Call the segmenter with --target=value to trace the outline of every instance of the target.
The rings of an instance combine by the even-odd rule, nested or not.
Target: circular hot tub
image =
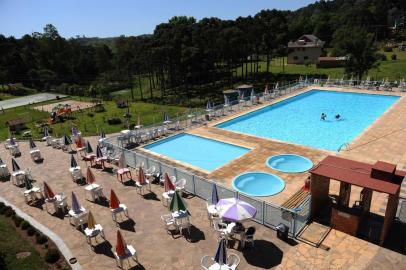
[[[266,162],[267,166],[275,170],[287,173],[299,173],[304,172],[310,170],[313,166],[313,162],[309,159],[305,157],[299,155],[289,154],[280,154],[282,155],[277,155],[269,157]]]
[[[264,172],[247,172],[237,176],[234,180],[232,184],[235,190],[244,194],[251,196],[271,196],[276,194],[280,192],[284,189],[285,185],[284,180],[277,176],[273,174]]]

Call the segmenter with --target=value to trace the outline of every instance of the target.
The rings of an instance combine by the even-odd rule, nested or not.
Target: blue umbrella
[[[36,146],[32,138],[29,139],[30,149],[35,149],[36,147]]]
[[[74,192],[72,192],[72,209],[74,212],[75,213],[80,213],[81,211],[81,207],[77,198]]]
[[[71,155],[71,167],[74,168],[78,166],[78,165],[73,155]]]
[[[222,238],[219,243],[219,245],[216,253],[214,259],[217,263],[221,265],[225,265],[227,262],[227,255],[226,242],[224,238]]]
[[[101,149],[99,146],[97,146],[96,153],[97,158],[102,158],[103,156]]]
[[[217,204],[219,200],[218,195],[217,188],[215,183],[213,183],[212,186],[212,194],[211,201],[212,199],[212,204],[216,205]]]
[[[13,172],[20,171],[21,170],[19,166],[15,160],[16,159],[12,158],[12,166]]]

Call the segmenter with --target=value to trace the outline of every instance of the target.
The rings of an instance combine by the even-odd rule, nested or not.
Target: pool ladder
[[[340,146],[337,151],[339,152],[344,149],[345,150],[347,151],[351,149],[348,148],[350,148],[350,144],[348,143],[344,143],[341,145]]]

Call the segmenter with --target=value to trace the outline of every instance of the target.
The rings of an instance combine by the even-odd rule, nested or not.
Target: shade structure
[[[237,222],[246,220],[251,219],[255,217],[257,211],[256,208],[249,204],[236,198],[228,198],[226,199],[222,199],[217,203],[217,207],[219,215],[222,218],[230,221]]]
[[[86,153],[92,153],[93,151],[93,150],[89,142],[90,141],[87,141],[86,146]]]
[[[100,134],[100,138],[102,139],[106,138],[106,136],[104,130],[102,130]]]
[[[175,191],[173,195],[170,203],[168,207],[171,212],[182,211],[187,211],[187,207],[185,202],[178,192],[179,191]]]
[[[49,137],[49,131],[48,127],[45,127],[44,130],[44,137]]]
[[[21,170],[19,166],[15,160],[16,159],[12,158],[12,168],[13,172],[19,171]]]
[[[127,252],[127,249],[126,244],[120,231],[120,230],[117,231],[117,235],[116,252],[118,257],[122,257],[126,256]]]
[[[73,191],[72,193],[72,203],[71,208],[75,214],[80,213],[81,211],[81,207],[77,198],[76,194]]]
[[[72,135],[76,137],[77,135],[78,137],[78,129],[76,127],[72,127],[71,132],[72,130]]]
[[[168,174],[166,173],[165,172],[164,184],[165,192],[167,192],[171,190],[175,190],[175,186],[174,185],[170,179]]]
[[[123,152],[120,157],[118,163],[118,167],[121,168],[126,168],[127,166],[127,165],[124,152]]]
[[[97,145],[96,152],[96,157],[98,158],[102,158],[103,156],[103,154],[100,147]]]
[[[216,205],[217,204],[219,200],[218,196],[217,187],[215,183],[213,183],[212,186],[212,194],[211,198],[212,204]]]
[[[93,172],[92,172],[90,167],[88,167],[87,170],[86,178],[86,182],[89,184],[93,184],[96,180],[94,175]]]
[[[140,165],[138,173],[138,180],[139,184],[143,185],[146,184],[146,181],[144,172],[142,167]]]
[[[72,140],[65,134],[63,138],[63,143],[66,147],[67,146],[72,144]]]
[[[89,211],[88,216],[87,224],[87,228],[92,229],[94,229],[96,224],[95,218],[94,217],[91,211]]]
[[[118,198],[113,189],[112,188],[110,195],[109,207],[112,209],[114,209],[119,208],[120,202]]]
[[[25,186],[26,190],[31,190],[33,187],[31,181],[26,177],[24,181]]]
[[[75,159],[73,153],[71,156],[71,168],[74,168],[78,166],[78,165]]]
[[[54,192],[52,190],[46,182],[44,180],[44,192],[45,198],[50,199],[54,198],[55,196]]]
[[[216,253],[214,257],[214,261],[221,265],[223,265],[227,264],[227,252],[226,241],[223,237],[219,242],[218,247]]]
[[[36,148],[36,144],[34,142],[32,138],[30,138],[29,141],[30,149],[35,149]]]
[[[164,112],[163,117],[163,123],[166,124],[171,123],[170,118],[169,120],[169,116],[167,112]]]

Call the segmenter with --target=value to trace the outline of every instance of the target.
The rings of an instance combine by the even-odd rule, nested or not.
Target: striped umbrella
[[[76,214],[81,212],[81,207],[77,198],[76,194],[73,191],[72,194],[72,209],[74,212]]]
[[[115,209],[119,208],[120,202],[118,198],[113,189],[111,191],[109,205],[110,209]]]
[[[102,158],[103,156],[103,154],[100,147],[97,145],[96,152],[96,157],[98,158]]]
[[[87,224],[87,228],[92,229],[94,229],[96,224],[96,222],[93,215],[91,211],[89,209]]]
[[[72,144],[72,140],[65,134],[63,138],[63,142],[65,146],[71,145]]]
[[[49,136],[49,131],[48,127],[45,127],[44,130],[44,137],[49,137],[50,135]]]
[[[219,213],[220,218],[222,218],[234,222],[238,222],[254,218],[257,212],[257,209],[248,203],[247,203],[236,198],[229,198],[225,199],[221,199],[216,205]]]
[[[171,190],[175,190],[175,186],[174,185],[170,179],[168,174],[166,172],[165,175],[164,184],[165,192],[167,192]]]
[[[25,186],[26,190],[31,190],[33,188],[32,184],[28,178],[26,177],[24,181]]]
[[[178,192],[179,191],[175,191],[173,195],[170,203],[168,207],[171,212],[182,211],[187,211],[187,207],[185,202]]]
[[[30,149],[35,149],[36,148],[36,144],[34,142],[32,138],[30,138],[29,141]]]
[[[51,199],[55,197],[55,194],[54,193],[47,183],[44,180],[44,194],[47,199]]]
[[[217,204],[219,200],[218,196],[217,187],[215,183],[213,183],[212,186],[212,194],[211,198],[212,204],[216,205]]]
[[[139,167],[138,176],[138,180],[139,184],[143,185],[146,184],[146,181],[144,172],[141,166]]]
[[[13,172],[19,171],[21,170],[19,166],[15,160],[16,159],[12,158],[12,168]]]
[[[227,255],[226,240],[223,238],[222,238],[219,243],[214,259],[214,261],[221,265],[223,265],[227,264]]]
[[[89,142],[90,141],[87,141],[86,146],[86,153],[92,153],[93,151],[93,150]]]
[[[126,256],[127,252],[126,244],[121,234],[120,230],[118,230],[117,233],[117,237],[116,252],[118,257],[122,257]]]
[[[118,167],[121,168],[126,168],[127,166],[126,160],[125,157],[124,152],[123,152],[120,157],[118,163]]]
[[[71,156],[71,168],[76,168],[78,165],[75,159],[73,153]]]
[[[96,181],[95,177],[90,168],[89,166],[87,169],[87,171],[86,180],[88,184],[92,184]]]
[[[106,136],[104,130],[102,130],[100,134],[100,138],[102,139],[106,138]]]

